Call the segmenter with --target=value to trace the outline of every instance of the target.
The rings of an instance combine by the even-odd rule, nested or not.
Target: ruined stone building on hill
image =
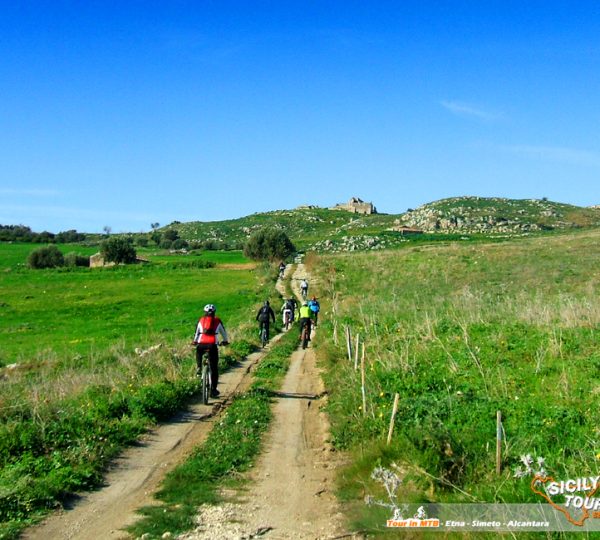
[[[351,197],[347,203],[341,203],[336,205],[333,209],[340,210],[345,210],[353,213],[362,214],[368,215],[377,213],[375,206],[370,202],[363,202],[360,198],[356,197]]]

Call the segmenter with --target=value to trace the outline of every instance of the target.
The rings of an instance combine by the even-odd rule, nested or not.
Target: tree
[[[189,246],[188,242],[183,239],[179,238],[172,242],[172,249],[180,250],[183,249],[187,249]]]
[[[105,260],[109,262],[122,263],[128,264],[131,263],[135,263],[137,255],[131,238],[117,237],[111,237],[102,244],[101,252]]]
[[[253,233],[244,246],[244,255],[255,260],[265,260],[272,261],[285,259],[297,250],[285,232],[280,230],[264,228]]]
[[[179,239],[179,234],[177,230],[173,229],[170,229],[164,232],[164,238],[173,242]]]
[[[28,263],[29,267],[35,269],[52,268],[59,267],[64,265],[64,256],[56,246],[52,245],[51,246],[43,247],[37,249],[31,252],[28,258]]]
[[[59,232],[56,236],[55,240],[59,243],[75,243],[84,241],[86,237],[84,233],[80,233],[73,229],[65,231]]]

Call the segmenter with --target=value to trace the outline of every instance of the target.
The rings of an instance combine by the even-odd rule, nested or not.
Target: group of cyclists
[[[203,355],[207,354],[210,366],[211,379],[210,384],[211,388],[210,395],[215,398],[221,395],[217,388],[219,376],[218,367],[218,334],[221,338],[220,345],[229,345],[228,336],[221,319],[216,316],[216,307],[212,304],[207,304],[204,308],[204,314],[198,321],[192,343],[196,348],[196,359],[198,370],[201,369]],[[305,326],[309,337],[313,325],[317,325],[320,306],[318,299],[314,296],[308,301],[308,281],[304,278],[299,286],[303,300],[300,305],[294,297],[285,300],[281,309],[283,324],[286,329],[295,321],[297,312],[301,338]],[[270,325],[276,321],[275,313],[270,304],[269,299],[265,301],[258,311],[255,318],[259,325],[259,336],[265,331],[268,340]],[[281,263],[279,269],[281,277],[285,269],[285,264]]]
[[[309,336],[312,325],[316,326],[318,321],[318,314],[320,310],[320,303],[314,295],[310,301],[303,300],[301,304],[294,298],[290,298],[285,300],[281,308],[282,320],[283,326],[287,329],[296,320],[296,312],[298,312],[298,320],[301,334],[304,327],[308,325]],[[275,313],[267,299],[257,312],[255,319],[259,324],[259,335],[262,335],[264,329],[266,330],[267,340],[269,335],[270,324],[275,323],[276,319]]]

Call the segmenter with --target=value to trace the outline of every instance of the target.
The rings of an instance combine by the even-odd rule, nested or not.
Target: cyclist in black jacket
[[[275,324],[275,314],[273,310],[270,306],[269,300],[266,300],[263,305],[259,310],[256,316],[256,319],[259,323],[259,336],[262,332],[264,327],[266,331],[267,340],[269,337],[269,328],[271,320]]]

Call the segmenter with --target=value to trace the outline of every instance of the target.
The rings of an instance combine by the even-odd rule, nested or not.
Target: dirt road
[[[309,347],[306,351],[299,349],[292,355],[291,364],[274,407],[274,419],[261,457],[249,476],[250,486],[239,502],[201,508],[198,518],[199,525],[196,530],[183,536],[186,540],[231,539],[248,539],[258,537],[270,539],[326,539],[344,536],[343,520],[333,492],[335,469],[342,460],[333,450],[328,441],[329,427],[325,413],[320,410],[326,397],[313,350]],[[294,289],[305,274],[304,266],[298,265],[291,282]],[[294,326],[291,331],[298,332]]]
[[[153,496],[165,474],[183,460],[194,448],[205,440],[219,414],[227,405],[234,394],[243,391],[251,382],[250,369],[265,355],[262,351],[251,355],[236,368],[220,376],[219,388],[221,392],[220,398],[206,405],[200,403],[192,404],[188,411],[151,431],[138,445],[125,451],[106,476],[105,487],[93,492],[82,494],[63,510],[51,516],[41,524],[26,531],[22,537],[28,540],[66,539],[71,540],[125,539],[131,537],[122,529],[140,518],[135,512],[138,508],[155,503]]]
[[[290,367],[274,407],[274,421],[268,435],[263,454],[250,476],[249,490],[235,503],[200,508],[198,519],[199,528],[181,538],[192,539],[248,539],[256,536],[272,539],[305,539],[332,538],[342,534],[342,519],[333,494],[334,470],[340,459],[328,443],[328,425],[326,417],[320,410],[325,398],[313,351],[310,347],[305,352],[300,349],[293,354]],[[139,446],[126,451],[107,476],[105,487],[95,492],[84,494],[67,509],[48,518],[44,523],[27,531],[23,537],[29,540],[66,539],[89,540],[130,538],[122,529],[137,519],[136,509],[154,503],[153,495],[165,474],[185,458],[193,448],[206,438],[215,420],[234,394],[245,389],[251,382],[250,370],[265,354],[260,352],[252,355],[238,368],[222,375],[220,382],[221,399],[209,406],[196,404],[186,413],[153,431]],[[306,275],[302,264],[296,267],[291,284],[296,293],[300,279]]]

